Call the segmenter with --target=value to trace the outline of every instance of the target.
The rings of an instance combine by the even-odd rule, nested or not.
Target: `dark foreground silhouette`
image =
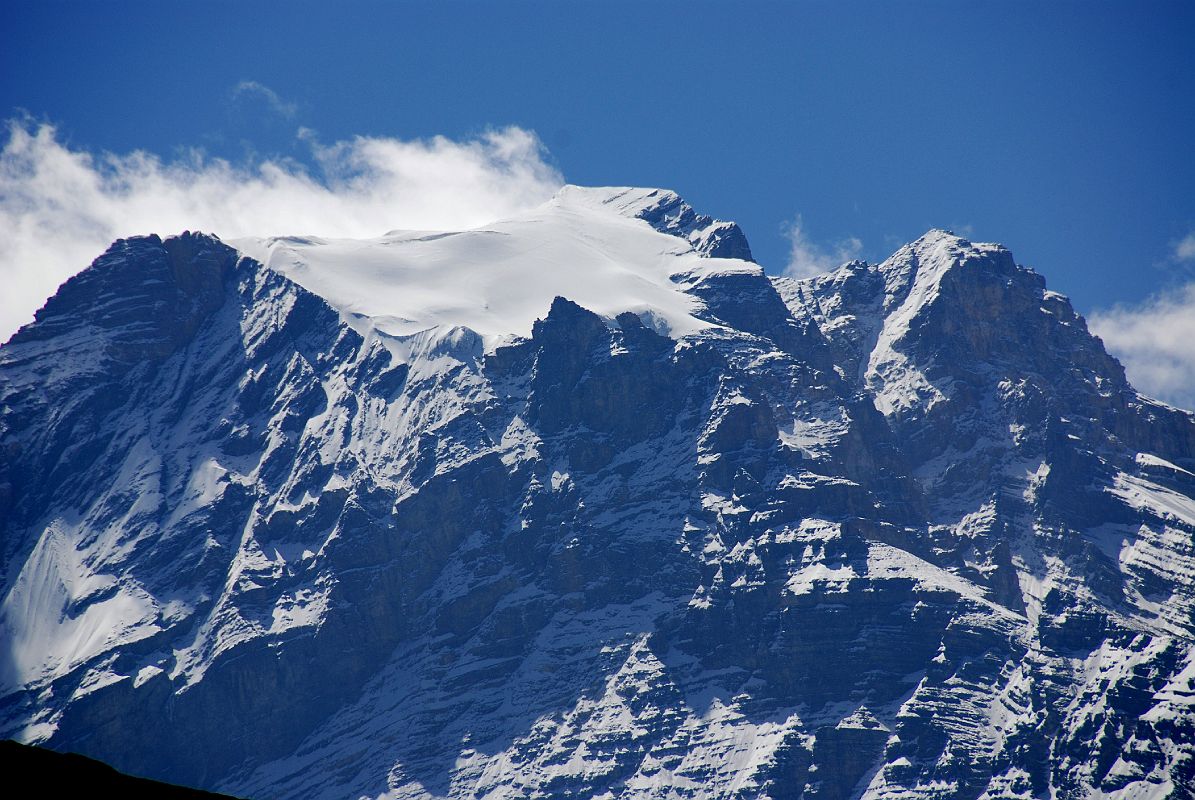
[[[77,792],[117,798],[121,800],[172,800],[217,800],[231,796],[208,792],[126,775],[103,763],[74,753],[63,753],[10,741],[0,741],[0,774],[4,774],[9,785],[37,786],[38,790],[56,796],[71,796]]]

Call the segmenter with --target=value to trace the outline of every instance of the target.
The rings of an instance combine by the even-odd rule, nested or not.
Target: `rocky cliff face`
[[[770,279],[755,265],[739,228],[700,216],[670,192],[569,190],[548,210],[485,231],[343,244],[298,239],[232,247],[203,234],[123,240],[67,285],[0,351],[1,733],[102,758],[127,771],[257,798],[606,796],[827,798],[1186,797],[1195,780],[1195,416],[1140,397],[1067,301],[1003,250],[934,230],[877,266],[856,262],[812,281]],[[448,299],[459,304],[506,263],[526,264],[543,245],[553,252],[543,282],[477,297],[474,327],[450,323],[426,283],[402,284],[424,263],[477,263],[478,274]],[[402,289],[389,311],[344,298],[356,264]],[[501,314],[538,303],[537,321]],[[318,273],[323,252],[336,254],[337,271]],[[420,324],[411,297],[439,316]],[[577,291],[551,299],[565,277]]]

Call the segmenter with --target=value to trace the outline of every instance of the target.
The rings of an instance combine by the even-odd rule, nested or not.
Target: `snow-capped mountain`
[[[464,232],[394,232],[367,242],[289,237],[224,243],[206,234],[123,239],[67,284],[0,352],[0,734],[100,758],[130,772],[256,798],[456,797],[849,798],[1190,797],[1195,775],[1195,415],[1141,397],[1066,300],[1002,248],[933,230],[878,265],[856,262],[805,282],[766,276],[737,226],[699,215],[671,191],[567,188],[543,208]]]

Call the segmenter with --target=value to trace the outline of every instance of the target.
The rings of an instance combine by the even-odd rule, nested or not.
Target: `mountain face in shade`
[[[933,230],[878,265],[854,262],[809,281],[770,278],[755,264],[739,227],[700,215],[670,191],[568,187],[543,208],[469,232],[394,232],[368,242],[295,237],[227,242],[201,234],[123,239],[67,284],[0,351],[0,735],[93,756],[136,774],[252,798],[458,797],[835,798],[1181,798],[1195,782],[1195,416],[1142,397],[1067,302],[1003,248]]]

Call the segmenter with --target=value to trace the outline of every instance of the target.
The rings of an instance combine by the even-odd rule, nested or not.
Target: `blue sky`
[[[740,222],[765,268],[780,273],[793,255],[793,221],[801,217],[798,257],[825,258],[850,251],[875,261],[931,227],[948,227],[978,240],[1003,242],[1087,313],[1119,304],[1140,307],[1183,292],[1195,277],[1195,238],[1185,259],[1182,243],[1195,229],[1195,3],[754,3],[306,3],[16,3],[7,4],[0,40],[0,107],[30,129],[51,122],[58,143],[72,152],[153,153],[165,160],[223,157],[238,167],[287,158],[312,166],[314,148],[365,136],[407,141],[440,135],[464,142],[510,125],[539,135],[548,165],[571,183],[673,187],[701,211]]]

